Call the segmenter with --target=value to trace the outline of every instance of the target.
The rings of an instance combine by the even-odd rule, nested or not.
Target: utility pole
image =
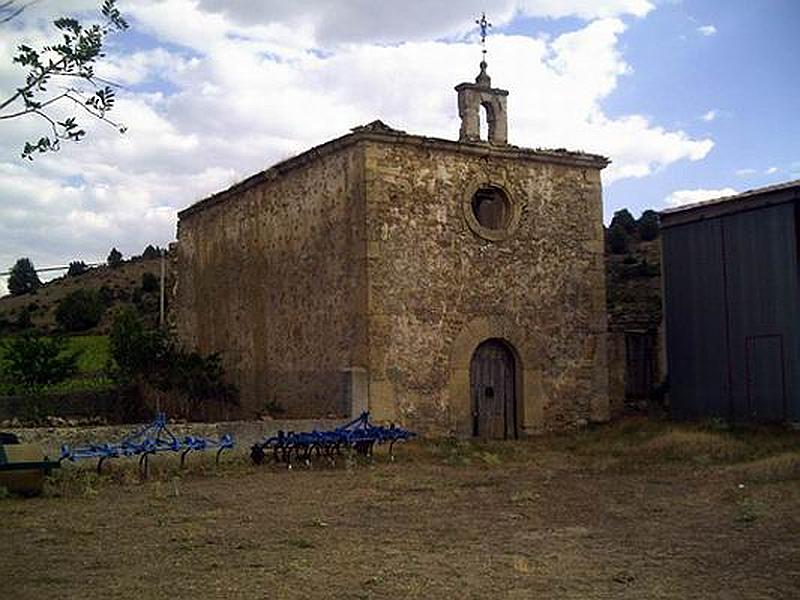
[[[160,278],[160,287],[159,310],[159,326],[163,329],[165,322],[165,285],[166,263],[166,249],[161,249]]]
[[[166,265],[166,249],[161,249],[160,256],[160,284],[159,307],[159,326],[163,332],[165,325],[165,287]],[[160,391],[156,390],[156,410],[159,415],[161,411],[160,398]]]

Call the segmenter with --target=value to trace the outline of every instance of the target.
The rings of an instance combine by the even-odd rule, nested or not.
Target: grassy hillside
[[[113,384],[106,374],[106,368],[110,357],[109,338],[104,335],[88,335],[68,337],[64,353],[79,352],[78,363],[78,372],[68,380],[55,385],[46,386],[43,392],[61,393],[82,390],[95,390],[108,388]],[[0,396],[10,392],[14,382],[4,380],[2,373],[0,371]],[[2,365],[6,349],[6,341],[11,337],[0,338],[0,365]]]
[[[54,333],[59,330],[55,315],[58,303],[70,293],[80,289],[101,290],[107,301],[107,308],[99,326],[80,333],[85,334],[106,334],[109,330],[114,316],[126,303],[135,305],[148,324],[155,326],[158,320],[159,302],[158,291],[143,291],[142,278],[146,272],[160,278],[160,258],[150,259],[138,259],[127,261],[115,268],[104,266],[92,268],[82,275],[73,277],[63,276],[47,283],[33,293],[16,296],[7,295],[0,298],[0,335],[18,333],[25,328],[19,326],[26,313],[30,315],[30,321],[33,329],[41,333]],[[171,285],[168,280],[167,289]]]

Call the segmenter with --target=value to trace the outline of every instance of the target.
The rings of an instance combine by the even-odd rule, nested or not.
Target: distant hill
[[[160,279],[160,259],[132,258],[113,268],[106,265],[91,268],[83,274],[71,277],[66,275],[50,281],[32,293],[15,296],[6,295],[0,298],[0,335],[24,331],[25,313],[29,314],[31,327],[40,333],[54,333],[59,330],[55,315],[59,302],[72,292],[80,289],[100,291],[106,302],[107,308],[98,326],[80,333],[85,334],[103,334],[108,333],[115,314],[125,305],[133,305],[151,326],[155,327],[158,323],[159,305],[159,289],[146,291],[143,287],[143,276],[148,273]],[[166,289],[170,289],[171,283],[168,279]],[[167,268],[167,277],[171,269]]]

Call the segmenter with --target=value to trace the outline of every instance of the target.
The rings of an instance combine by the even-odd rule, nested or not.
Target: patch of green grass
[[[102,335],[87,335],[67,337],[65,353],[79,352],[77,364],[78,370],[77,375],[61,383],[47,386],[40,391],[46,393],[68,393],[82,391],[99,391],[112,388],[114,384],[109,378],[105,376],[104,371],[110,358],[110,344],[108,336]],[[13,381],[3,381],[0,372],[0,395],[12,394],[16,387]],[[2,362],[6,348],[4,342],[7,338],[1,338],[0,343],[0,365]]]
[[[84,373],[95,373],[103,371],[110,356],[110,344],[108,336],[102,335],[87,335],[85,336],[71,336],[66,338],[67,342],[64,352],[79,352],[78,365],[79,372]],[[5,342],[9,337],[0,338],[0,361],[3,360],[6,349]]]
[[[735,521],[739,523],[752,523],[767,514],[767,507],[763,502],[750,498],[744,498],[737,503],[737,507]]]
[[[46,393],[65,393],[89,391],[101,391],[111,389],[116,385],[110,378],[100,375],[93,377],[75,377],[63,382],[45,387],[43,391]]]
[[[97,373],[104,370],[110,357],[110,346],[109,337],[104,335],[70,336],[67,346],[70,351],[80,351],[80,355],[78,361],[78,370],[82,373]]]

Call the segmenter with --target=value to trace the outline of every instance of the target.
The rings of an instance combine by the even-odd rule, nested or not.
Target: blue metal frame
[[[148,470],[148,456],[162,452],[181,452],[180,465],[184,466],[186,454],[192,451],[202,451],[216,449],[216,463],[218,464],[221,451],[234,448],[234,439],[228,433],[215,440],[190,435],[180,439],[168,429],[165,413],[158,413],[153,422],[129,434],[117,443],[91,443],[73,448],[66,444],[62,445],[59,463],[65,460],[71,461],[98,458],[97,470],[100,474],[103,462],[112,458],[139,456],[140,471],[146,478]]]
[[[392,424],[389,427],[369,424],[369,412],[363,412],[359,417],[344,425],[331,430],[315,430],[307,432],[280,431],[275,435],[253,445],[251,449],[251,458],[255,464],[262,464],[266,458],[266,451],[271,450],[275,463],[284,462],[290,469],[292,464],[292,455],[309,465],[312,455],[325,457],[332,461],[345,450],[352,451],[365,456],[372,456],[375,445],[389,444],[390,460],[394,460],[393,446],[396,442],[409,440],[417,434]]]

